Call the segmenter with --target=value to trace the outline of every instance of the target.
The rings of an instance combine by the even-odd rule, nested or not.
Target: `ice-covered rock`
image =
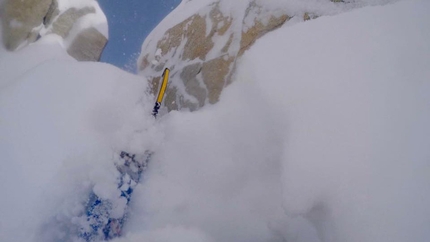
[[[102,51],[107,42],[107,23],[106,18],[96,0],[73,1],[65,0],[28,0],[22,1],[6,0],[4,4],[2,13],[3,35],[3,42],[5,47],[9,50],[13,51],[29,44],[41,37],[50,34],[55,34],[61,37],[63,46],[71,56],[78,60],[85,61],[98,61]]]

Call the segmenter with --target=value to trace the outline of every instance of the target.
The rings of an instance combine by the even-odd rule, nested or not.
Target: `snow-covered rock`
[[[164,67],[170,67],[172,71],[172,82],[166,96],[166,105],[170,110],[184,108],[195,110],[201,107],[206,103],[216,103],[227,81],[231,78],[237,57],[242,55],[245,50],[260,36],[280,26],[290,18],[285,12],[274,12],[267,11],[260,5],[255,2],[244,1],[228,6],[222,1],[208,1],[206,5],[181,22],[171,27],[160,36],[157,35],[159,29],[147,38],[142,51],[140,62],[140,70],[144,75],[153,77],[153,93],[157,90],[160,78],[157,78]],[[175,18],[178,12],[196,3],[195,1],[184,2],[169,18]],[[247,27],[245,21],[249,22]]]
[[[186,109],[195,110],[207,104],[213,104],[217,102],[223,89],[233,81],[232,77],[235,72],[238,59],[261,37],[267,33],[283,25],[287,22],[291,24],[308,20],[324,15],[331,15],[370,4],[364,0],[346,1],[313,0],[299,1],[290,0],[284,1],[278,1],[246,0],[242,1],[216,0],[196,1],[184,1],[148,36],[143,45],[141,55],[138,64],[140,73],[150,78],[152,86],[152,92],[156,93],[159,86],[161,73],[165,67],[171,68],[171,83],[166,94],[165,106],[170,110]],[[388,1],[374,1],[373,4],[383,3]]]
[[[106,18],[96,0],[71,1],[67,0],[28,0],[24,1],[6,0],[4,4],[2,13],[3,35],[3,43],[8,50],[15,50],[27,45],[48,34],[55,34],[61,37],[64,47],[72,57],[78,60],[85,61],[98,61],[102,51],[107,41],[107,23]]]

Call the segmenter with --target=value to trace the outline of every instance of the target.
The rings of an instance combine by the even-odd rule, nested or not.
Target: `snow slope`
[[[172,112],[154,121],[150,115],[154,98],[146,94],[146,80],[105,64],[76,62],[69,57],[53,38],[46,38],[13,54],[0,50],[0,190],[4,195],[0,199],[0,241],[64,241],[72,231],[66,225],[83,212],[84,203],[91,188],[100,196],[109,196],[118,176],[112,162],[114,153],[121,150],[137,153],[150,149],[155,152],[142,184],[137,185],[131,204],[132,212],[125,229],[125,236],[114,242],[160,241],[247,241],[332,242],[355,241],[380,242],[427,241],[429,237],[430,211],[430,148],[430,108],[430,50],[429,1],[413,0],[380,7],[369,7],[280,29],[260,39],[240,62],[235,82],[226,89],[218,103],[193,113]]]
[[[430,7],[429,1],[405,1],[396,4],[362,9],[337,16],[320,18],[303,24],[282,28],[263,38],[244,56],[234,83],[226,90],[218,104],[195,113],[172,113],[166,121],[167,140],[157,153],[145,184],[139,188],[139,199],[145,202],[136,205],[136,211],[130,231],[129,241],[188,241],[191,233],[194,239],[202,241],[202,233],[211,241],[427,241],[429,236],[428,227],[430,220],[430,148],[430,95],[430,32],[428,11]]]
[[[137,152],[135,147],[148,146],[135,134],[142,128],[152,127],[153,120],[150,116],[153,99],[146,95],[146,82],[144,78],[131,75],[115,67],[99,63],[80,63],[71,58],[55,40],[44,39],[14,54],[0,49],[0,71],[1,75],[0,92],[0,189],[3,194],[0,204],[0,241],[51,241],[67,234],[64,228],[60,229],[59,225],[69,223],[83,212],[85,202],[88,198],[89,190],[93,189],[98,195],[111,194],[107,189],[112,186],[116,188],[118,174],[113,164],[114,153],[122,150]],[[152,132],[146,131],[146,137]]]

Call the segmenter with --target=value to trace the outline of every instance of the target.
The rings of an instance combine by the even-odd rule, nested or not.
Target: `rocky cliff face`
[[[219,99],[223,88],[231,83],[237,61],[258,39],[267,33],[280,27],[291,20],[295,22],[309,20],[319,15],[318,11],[312,12],[312,8],[290,11],[288,5],[272,4],[280,1],[272,1],[250,0],[239,1],[219,0],[209,0],[197,2],[192,0],[182,2],[180,6],[172,13],[152,32],[143,45],[141,56],[138,63],[140,73],[152,81],[152,92],[156,93],[159,86],[161,73],[165,67],[171,68],[171,81],[166,95],[165,104],[169,110],[188,109],[193,111],[207,104],[215,104]],[[328,2],[332,8],[336,7],[334,3]]]
[[[236,5],[233,10],[228,6],[224,6],[222,1],[215,1],[208,4],[178,24],[171,26],[162,34],[158,36],[150,36],[151,40],[144,43],[139,64],[140,72],[152,78],[153,93],[157,91],[160,80],[160,75],[164,67],[172,68],[170,85],[166,95],[165,104],[170,111],[184,108],[195,110],[208,103],[212,104],[217,102],[225,85],[229,84],[238,58],[260,37],[266,33],[283,25],[292,17],[281,11],[269,11],[254,1],[249,3]]]
[[[145,75],[152,83],[152,92],[156,93],[159,87],[161,74],[165,67],[171,68],[171,77],[164,104],[170,110],[188,109],[192,111],[198,109],[206,104],[215,104],[219,99],[223,88],[230,84],[235,71],[237,61],[260,37],[284,25],[307,21],[323,15],[331,15],[370,4],[363,0],[340,1],[336,0],[305,0],[301,1],[249,0],[238,1],[224,0],[184,0],[147,38],[144,43],[138,65],[140,74]]]
[[[2,15],[3,43],[7,49],[13,51],[35,41],[39,38],[49,34],[55,34],[61,37],[64,46],[69,54],[77,60],[86,61],[98,61],[102,51],[107,41],[107,21],[96,0],[77,1],[57,0],[6,0],[3,7]]]

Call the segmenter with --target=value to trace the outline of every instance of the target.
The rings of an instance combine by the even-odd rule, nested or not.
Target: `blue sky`
[[[159,22],[179,4],[182,0],[98,0],[98,1],[108,20],[109,26],[109,41],[101,57],[100,61],[110,63],[131,72],[135,72],[136,68],[136,60],[139,55],[142,43],[146,37]]]

